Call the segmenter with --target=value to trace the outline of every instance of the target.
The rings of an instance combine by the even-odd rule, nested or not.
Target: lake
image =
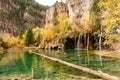
[[[5,50],[7,51],[0,52],[0,78],[18,77],[22,77],[24,78],[29,77],[33,76],[34,79],[51,80],[79,80],[86,79],[84,80],[91,79],[100,79],[99,77],[83,72],[65,65],[61,64],[60,63],[49,60],[32,53],[27,52],[29,51],[19,50]],[[89,51],[90,53],[90,55],[87,55],[87,52],[84,50],[79,50],[81,51],[75,50],[67,50],[63,51],[47,50],[41,50],[39,51],[35,51],[37,52],[61,59],[65,61],[69,62],[82,66],[90,68],[96,70],[100,71],[113,75],[120,77],[120,61],[119,59],[109,58],[102,57],[102,59],[100,59],[100,57],[93,54],[96,51]],[[24,74],[24,77],[23,76]]]

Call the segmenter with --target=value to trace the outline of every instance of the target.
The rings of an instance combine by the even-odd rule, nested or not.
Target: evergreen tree
[[[2,41],[2,37],[0,35],[0,46],[1,48]]]
[[[23,33],[24,33],[22,29],[19,31],[18,38],[21,39],[22,39],[22,37]]]
[[[25,44],[28,46],[34,43],[34,38],[32,30],[32,28],[29,28],[27,31],[25,40]]]

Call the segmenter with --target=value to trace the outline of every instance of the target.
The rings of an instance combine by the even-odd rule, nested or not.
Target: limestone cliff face
[[[85,20],[86,16],[90,14],[90,12],[93,2],[93,0],[67,0],[66,2],[68,3],[62,3],[64,2],[57,3],[53,6],[49,8],[46,12],[46,22],[51,23],[53,23],[56,15],[61,13],[65,12],[69,14],[69,16],[71,23],[74,23],[74,25],[78,25],[81,24],[82,26],[86,26],[84,22],[85,22]]]
[[[55,4],[48,9],[46,11],[46,23],[55,24],[56,24],[56,22],[55,17],[59,14],[66,12],[68,12],[68,9],[66,4],[62,2],[56,2]]]
[[[93,5],[93,0],[82,0],[82,6],[81,4],[82,8],[82,17],[80,21],[81,21],[82,26],[86,26],[85,22],[84,24],[86,16],[90,15],[90,12]]]
[[[72,23],[75,19],[79,19],[79,22],[81,17],[82,17],[82,6],[81,8],[82,1],[80,0],[68,0],[67,3],[68,8],[69,12],[69,16]]]
[[[86,21],[84,21],[86,16],[90,14],[90,11],[92,7],[93,1],[94,0],[68,0],[67,2],[69,13],[69,15],[71,22],[75,22],[73,23],[78,24],[80,23],[82,26],[86,26],[84,22]],[[73,21],[78,21],[76,22]]]
[[[55,16],[54,13],[55,15],[55,7],[53,6],[49,8],[46,12],[46,23],[48,23],[52,24]]]
[[[45,19],[46,7],[42,5],[40,5],[33,0],[0,0],[0,33],[9,33],[13,35],[17,35],[18,34],[20,30],[24,30],[24,31],[29,27],[36,27],[36,26],[40,27],[44,27],[45,21]]]

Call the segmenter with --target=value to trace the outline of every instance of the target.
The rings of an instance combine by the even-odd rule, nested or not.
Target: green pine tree
[[[34,38],[32,30],[32,28],[29,28],[27,31],[26,35],[25,44],[28,46],[34,43]]]
[[[22,39],[22,37],[23,33],[24,33],[22,29],[19,31],[18,38],[21,39]]]

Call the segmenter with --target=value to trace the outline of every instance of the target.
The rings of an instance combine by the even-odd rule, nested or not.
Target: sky
[[[37,2],[41,4],[51,6],[52,5],[57,1],[61,2],[61,1],[65,2],[67,0],[34,0]]]

